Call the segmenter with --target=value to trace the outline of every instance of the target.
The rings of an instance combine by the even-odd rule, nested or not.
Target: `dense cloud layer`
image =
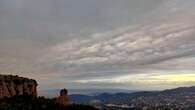
[[[195,3],[193,0],[135,0],[114,0],[83,0],[79,1],[75,0],[20,0],[10,1],[4,0],[0,2],[0,71],[4,73],[15,73],[26,76],[34,77],[40,81],[42,89],[46,89],[52,86],[56,87],[61,87],[66,86],[70,88],[81,87],[79,88],[92,87],[100,87],[104,88],[112,86],[116,88],[137,89],[144,89],[144,83],[150,84],[153,83],[154,89],[161,89],[157,87],[162,84],[163,80],[167,82],[163,84],[162,88],[172,87],[182,85],[191,85],[195,84],[190,77],[194,78],[195,50],[195,11],[194,7]],[[185,77],[189,79],[182,82],[179,78],[173,80],[176,74],[182,74],[181,77]],[[144,77],[148,78],[142,81]]]

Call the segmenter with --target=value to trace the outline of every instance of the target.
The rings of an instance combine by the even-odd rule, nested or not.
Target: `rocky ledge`
[[[9,75],[0,75],[0,98],[7,97],[17,96],[22,95],[28,95],[37,96],[37,85],[38,85],[36,81],[36,80],[26,78],[17,76]]]

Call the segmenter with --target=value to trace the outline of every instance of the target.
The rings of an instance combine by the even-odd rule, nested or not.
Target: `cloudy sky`
[[[153,90],[171,88],[181,86],[188,86],[195,85],[195,5],[195,0],[0,0],[0,72],[3,74],[15,74],[27,77],[35,78],[39,83],[39,90],[62,88],[113,88],[137,90]]]

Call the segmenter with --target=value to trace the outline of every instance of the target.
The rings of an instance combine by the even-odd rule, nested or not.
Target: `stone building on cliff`
[[[38,85],[36,81],[35,80],[22,77],[15,76],[9,75],[0,75],[0,98],[7,97],[17,96],[22,95],[28,95],[37,96],[37,85]]]

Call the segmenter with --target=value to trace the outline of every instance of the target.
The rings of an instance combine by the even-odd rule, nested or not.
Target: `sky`
[[[191,86],[195,85],[195,15],[195,0],[0,0],[0,74],[13,74],[33,78],[37,80],[39,84],[39,90],[55,89],[62,88],[78,88],[82,89],[89,88],[113,88],[135,90],[159,90],[184,86]]]

